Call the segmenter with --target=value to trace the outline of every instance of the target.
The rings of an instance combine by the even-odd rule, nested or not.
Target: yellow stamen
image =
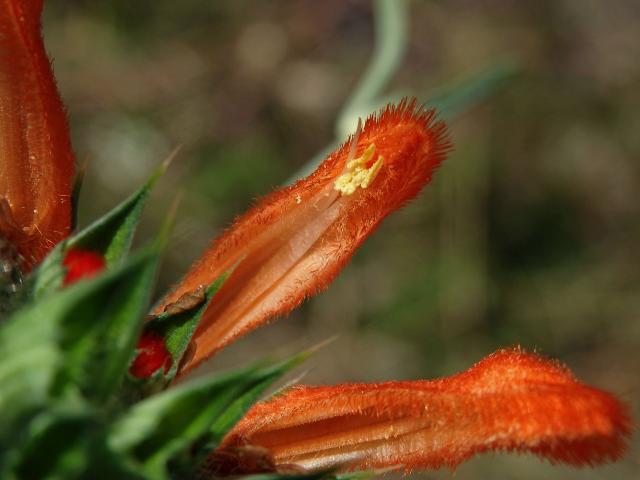
[[[377,160],[368,169],[366,166],[374,156],[375,150],[375,144],[372,143],[363,153],[361,157],[355,158],[347,163],[345,172],[337,178],[334,185],[334,189],[339,192],[344,196],[352,195],[359,187],[365,189],[373,182],[380,170],[384,161],[383,157],[379,156]]]

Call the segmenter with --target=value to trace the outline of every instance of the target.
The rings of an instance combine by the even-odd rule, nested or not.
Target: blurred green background
[[[639,416],[640,386],[640,6],[636,0],[448,1],[410,1],[408,28],[394,35],[406,38],[406,51],[383,94],[413,93],[446,109],[455,150],[417,201],[386,220],[327,292],[309,301],[289,317],[257,331],[217,356],[208,368],[224,368],[274,353],[289,353],[337,334],[339,338],[310,361],[305,383],[423,378],[455,373],[502,346],[519,344],[563,360],[584,380],[620,394]],[[176,195],[182,194],[174,236],[159,280],[162,290],[176,280],[215,236],[258,197],[287,181],[352,124],[343,110],[371,61],[377,22],[372,2],[336,0],[254,1],[162,0],[48,1],[44,36],[70,116],[77,160],[88,165],[79,220],[84,224],[136,189],[177,144],[183,148],[154,193],[146,215],[141,241],[154,235]],[[459,467],[455,479],[635,479],[640,471],[640,448],[637,440],[627,458],[614,466],[582,471],[552,466],[528,457],[486,454]],[[423,474],[422,478],[449,479],[450,471]]]

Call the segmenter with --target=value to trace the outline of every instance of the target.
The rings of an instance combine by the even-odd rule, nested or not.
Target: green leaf
[[[25,285],[25,295],[29,295],[35,300],[41,298],[47,294],[59,290],[62,286],[65,273],[65,269],[62,264],[67,242],[66,240],[59,243],[45,258],[38,266],[36,270],[29,276]]]
[[[64,315],[60,320],[59,344],[65,355],[65,365],[58,377],[57,389],[63,389],[66,384],[76,384],[88,398],[98,403],[105,402],[123,380],[135,350],[135,346],[141,329],[143,316],[148,307],[159,255],[154,248],[137,254],[119,266],[94,279],[71,286],[64,290],[79,290],[82,294],[66,305]]]
[[[29,442],[20,449],[20,457],[14,469],[18,478],[25,480],[49,479],[62,479],[75,478],[87,468],[88,454],[87,438],[93,425],[91,419],[85,412],[59,413],[52,411],[47,411],[34,420],[29,427]]]
[[[0,395],[0,452],[5,453],[19,435],[23,426],[44,407],[49,396],[49,391],[56,373],[63,363],[63,357],[56,341],[57,330],[57,321],[64,312],[64,300],[53,298],[46,302],[42,302],[17,312],[0,326]]]
[[[173,314],[169,312],[160,314],[149,323],[147,328],[154,330],[164,337],[166,347],[173,359],[172,366],[169,372],[165,375],[165,379],[170,381],[175,377],[181,360],[198,325],[202,316],[207,309],[218,290],[220,289],[233,270],[232,269],[221,275],[209,285],[206,289],[202,300],[194,306],[183,311]]]
[[[81,165],[77,172],[72,188],[71,198],[72,214],[72,231],[76,229],[77,225],[78,215],[79,199],[86,172],[86,163]]]
[[[222,423],[229,424],[229,418],[235,418],[237,414],[229,414],[229,410],[239,411],[237,401],[259,388],[261,392],[267,382],[271,383],[299,361],[299,357],[276,365],[265,367],[253,367],[223,375],[202,379],[170,389],[137,404],[119,420],[115,424],[110,432],[109,441],[110,448],[117,452],[125,452],[136,458],[148,475],[160,478],[165,474],[167,462],[173,457],[188,456],[193,444],[207,437],[211,428],[221,416],[228,414],[227,419]],[[197,468],[197,464],[193,458],[191,462],[192,467]]]
[[[318,347],[314,347],[298,354],[269,368],[265,369],[265,379],[261,382],[257,383],[234,401],[217,419],[213,424],[210,429],[209,435],[212,449],[214,448],[243,416],[244,416],[254,403],[258,401],[268,387],[270,387],[276,379],[280,377],[303,362],[316,351]]]
[[[0,365],[0,411],[42,400],[51,392],[54,396],[63,393],[68,385],[77,385],[88,395],[97,400],[104,399],[122,378],[127,369],[141,325],[141,319],[148,305],[158,256],[153,250],[137,255],[125,263],[93,279],[80,282],[43,298],[14,314],[0,329],[0,354],[4,361]],[[55,387],[51,384],[54,375],[56,379]],[[25,399],[16,402],[21,395]]]
[[[154,184],[166,170],[168,162],[165,162],[138,191],[95,222],[73,236],[68,241],[68,248],[75,248],[91,250],[103,254],[108,265],[116,264],[128,253],[146,200]]]
[[[441,87],[430,95],[427,106],[435,108],[443,119],[453,119],[494,94],[518,73],[518,68],[514,63],[508,62],[494,64],[485,70],[475,74],[455,84]]]
[[[99,416],[89,410],[69,410],[68,406],[55,406],[35,419],[29,427],[29,441],[19,450],[19,457],[12,467],[13,478],[24,480],[37,480],[45,478],[49,480],[93,479],[144,480],[148,478],[136,470],[130,459],[122,455],[118,456],[108,450],[105,439],[103,426],[99,420]]]
[[[0,326],[0,403],[0,468],[3,462],[3,456],[23,435],[30,422],[56,398],[64,403],[71,404],[71,400],[79,398],[80,390],[90,399],[102,403],[107,399],[125,376],[140,329],[142,316],[147,307],[158,255],[153,251],[136,255],[124,264],[96,278],[78,283],[46,297],[18,311]]]

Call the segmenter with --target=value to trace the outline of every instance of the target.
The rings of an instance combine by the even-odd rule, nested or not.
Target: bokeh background
[[[221,369],[267,355],[290,353],[335,335],[339,338],[309,361],[305,383],[424,378],[455,373],[500,347],[519,344],[565,361],[583,380],[617,392],[631,404],[637,419],[640,397],[640,5],[636,0],[424,1],[410,1],[406,38],[406,51],[380,95],[410,93],[444,108],[456,149],[419,200],[392,216],[367,242],[329,290],[304,304],[297,312],[231,346],[206,368]],[[178,144],[183,147],[149,203],[140,241],[151,238],[180,193],[178,219],[159,282],[161,290],[175,281],[216,235],[258,197],[289,180],[350,127],[344,108],[371,62],[379,19],[370,0],[302,0],[273,2],[185,0],[72,0],[47,2],[45,36],[70,117],[78,161],[88,165],[79,220],[84,224],[133,191]],[[640,448],[636,439],[628,458],[614,466],[578,471],[519,456],[484,455],[457,469],[455,479],[633,479],[640,473]],[[421,478],[450,479],[451,472],[422,473]]]

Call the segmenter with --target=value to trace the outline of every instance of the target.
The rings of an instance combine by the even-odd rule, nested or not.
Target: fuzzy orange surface
[[[497,351],[463,373],[437,380],[394,382],[375,384],[349,384],[325,387],[297,387],[270,401],[255,405],[227,436],[210,460],[215,471],[216,459],[224,459],[226,466],[236,453],[248,448],[256,448],[269,454],[271,463],[277,467],[290,468],[318,469],[341,465],[347,470],[398,466],[403,469],[453,467],[475,454],[488,451],[530,452],[550,460],[578,466],[597,464],[618,459],[626,449],[631,429],[627,407],[610,394],[579,382],[566,367],[518,349]]]
[[[417,107],[415,101],[404,101],[396,106],[391,105],[367,120],[365,126],[328,157],[311,175],[265,197],[218,238],[156,309],[157,314],[185,295],[210,282],[237,264],[231,276],[217,294],[195,333],[191,358],[184,363],[182,373],[194,367],[230,342],[274,317],[288,313],[308,297],[326,288],[349,260],[357,248],[375,229],[387,215],[413,199],[430,179],[435,169],[443,160],[449,148],[444,124],[436,121],[434,113]]]
[[[53,246],[70,233],[72,212],[71,205],[72,180],[74,173],[74,158],[71,149],[66,116],[57,90],[50,63],[45,51],[40,31],[40,18],[43,0],[0,0],[0,234],[12,243],[23,258],[23,268],[28,271],[45,256]]]

